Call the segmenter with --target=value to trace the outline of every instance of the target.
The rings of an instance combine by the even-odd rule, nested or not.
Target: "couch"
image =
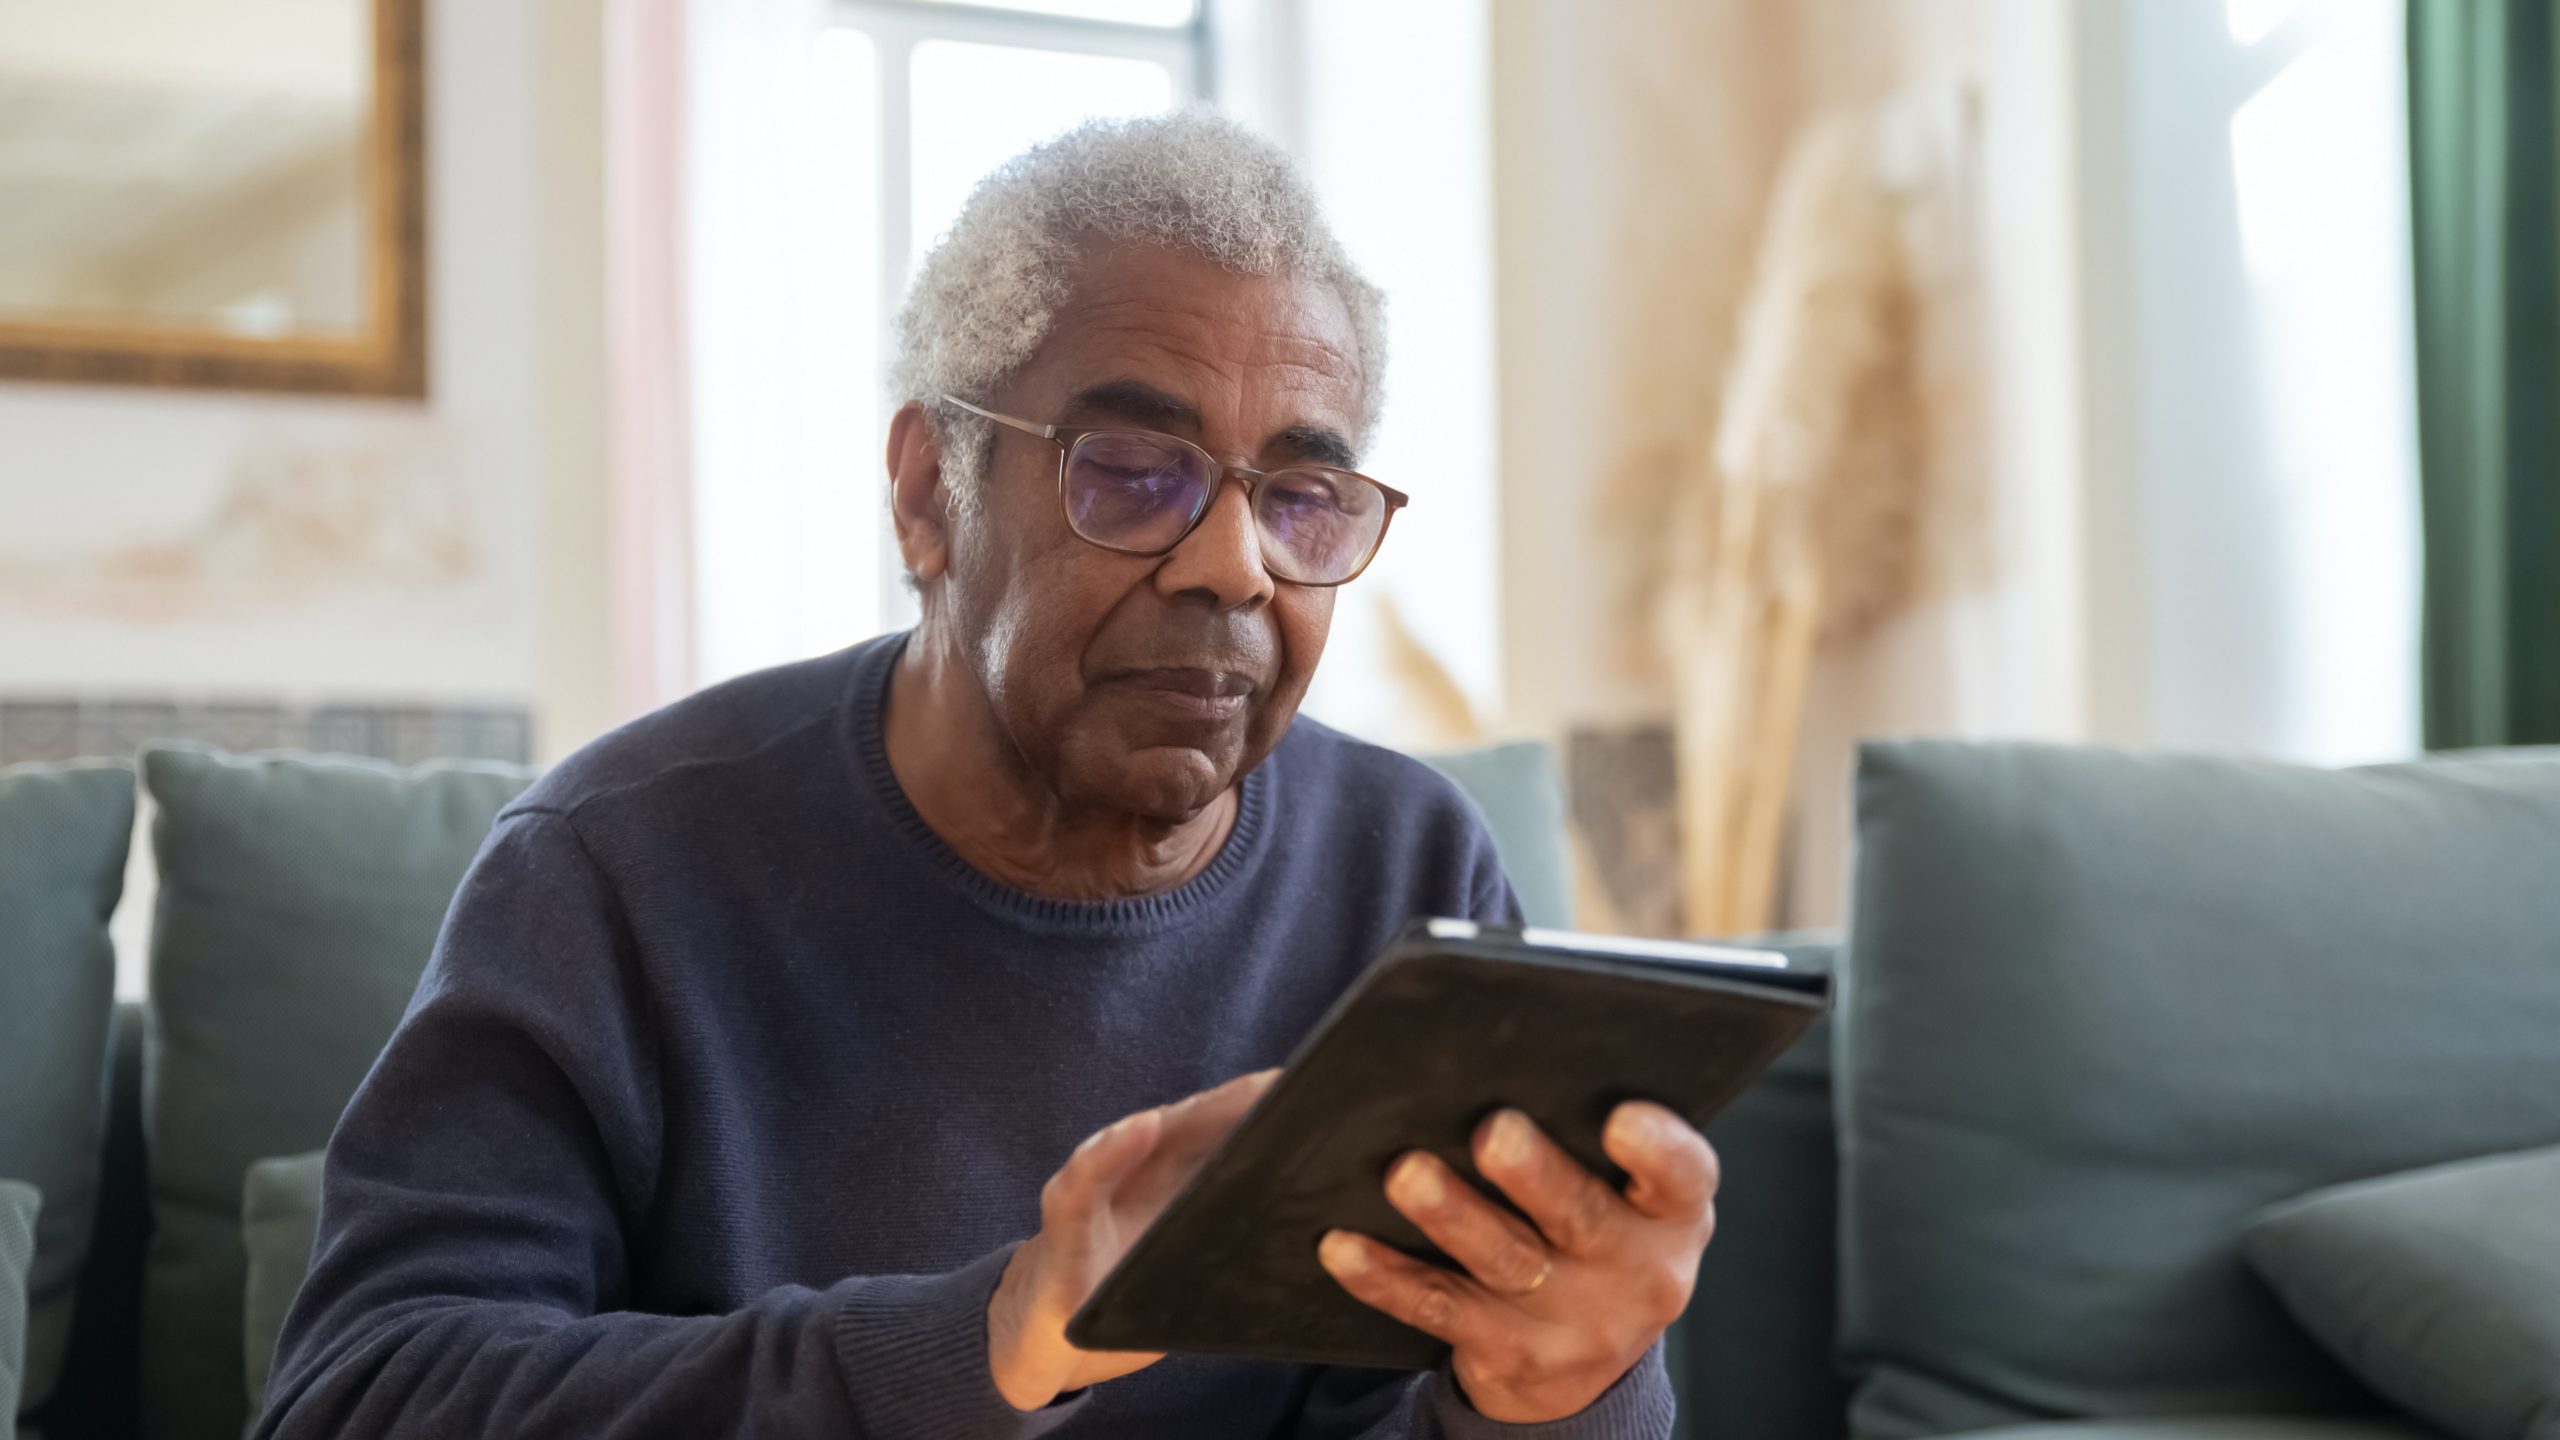
[[[1730,1440],[1887,1440],[1989,1430],[2103,1440],[2335,1440],[2448,1433],[2550,1440],[2560,1404],[2437,1367],[2421,1384],[2260,1274],[2261,1259],[2320,1239],[2285,1211],[2360,1182],[2521,1154],[2482,1195],[2539,1194],[2535,1148],[2560,1146],[2560,754],[2516,753],[2336,773],[2254,761],[2022,746],[1913,743],[1870,747],[1861,759],[1853,937],[1775,936],[1794,963],[1838,970],[1843,1004],[1711,1129],[1729,1175],[1696,1301],[1668,1344],[1687,1435]],[[128,762],[0,770],[0,1177],[44,1190],[30,1272],[24,1421],[45,1437],[228,1437],[248,1416],[260,1334],[279,1320],[308,1247],[316,1148],[406,1001],[445,901],[493,814],[529,777],[497,766],[424,767],[160,747]],[[1563,919],[1562,801],[1543,751],[1512,746],[1442,761],[1486,813],[1534,921]],[[139,770],[161,870],[149,1003],[113,1004],[103,918],[114,906]],[[2560,1325],[2528,1295],[2512,1320],[2493,1298],[2485,1335],[2560,1358]],[[2433,1180],[2392,1191],[2402,1211],[2443,1212]],[[2512,1201],[2473,1199],[2467,1229],[2500,1228]]]

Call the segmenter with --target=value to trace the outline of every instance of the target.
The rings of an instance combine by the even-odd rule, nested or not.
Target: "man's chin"
[[[1179,744],[1155,744],[1120,750],[1098,760],[1068,787],[1089,803],[1170,823],[1184,821],[1215,801],[1233,782],[1237,771],[1236,756],[1230,747],[1205,748]]]

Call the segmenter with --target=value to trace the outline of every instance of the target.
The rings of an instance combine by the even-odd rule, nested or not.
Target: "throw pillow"
[[[154,1228],[144,1279],[142,1394],[155,1440],[236,1440],[246,1419],[243,1324],[247,1267],[240,1234],[243,1178],[254,1160],[319,1148],[408,1003],[456,885],[500,810],[530,779],[518,768],[436,764],[409,771],[372,761],[286,756],[235,758],[197,747],[146,750],[142,776],[160,809],[153,835],[162,885],[151,959],[152,1012],[145,1101]]]
[[[1458,784],[1483,816],[1528,925],[1565,926],[1571,923],[1571,886],[1566,849],[1567,822],[1561,783],[1548,747],[1536,742],[1515,742],[1420,757]]]
[[[23,1182],[0,1180],[0,1427],[13,1428],[20,1407],[28,1313],[27,1281],[35,1253],[35,1229],[41,1206],[40,1192]]]
[[[2468,1440],[2560,1440],[2560,1146],[2457,1163],[2327,1189],[2270,1207],[2250,1225],[2243,1243],[2248,1257],[2306,1327],[2364,1380],[2411,1411]]]
[[[247,1391],[252,1417],[260,1411],[280,1331],[308,1269],[316,1236],[324,1168],[324,1152],[314,1151],[302,1155],[262,1160],[249,1167],[244,1186],[242,1230],[247,1262],[244,1314],[244,1332]]]
[[[21,1402],[31,1411],[50,1398],[71,1332],[73,1303],[92,1238],[107,1115],[107,1083],[116,973],[107,924],[122,894],[135,806],[134,772],[122,764],[84,763],[0,768],[0,1097],[5,1097],[7,1124],[0,1124],[0,1174],[20,1177],[47,1197],[29,1275]],[[0,1429],[16,1413],[0,1411]]]
[[[1840,1025],[1844,1349],[1864,1378],[1852,1415],[1862,1440],[1894,1440],[2054,1418],[2248,1412],[2319,1414],[2371,1408],[2373,1395],[2296,1325],[2241,1258],[2240,1232],[2268,1204],[2353,1178],[2560,1141],[2560,751],[2333,770],[2259,760],[2027,745],[1920,742],[1871,746],[1862,754],[1849,973]]]

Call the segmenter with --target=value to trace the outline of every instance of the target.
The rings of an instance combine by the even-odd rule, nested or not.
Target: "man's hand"
[[[1387,1179],[1388,1200],[1466,1271],[1462,1274],[1421,1262],[1377,1241],[1337,1229],[1322,1238],[1319,1259],[1346,1290],[1367,1303],[1453,1345],[1455,1375],[1476,1410],[1510,1424],[1548,1421],[1581,1412],[1623,1375],[1685,1307],[1713,1224],[1718,1161],[1704,1138],[1671,1110],[1633,1101],[1614,1110],[1603,1134],[1606,1153],[1631,1176],[1623,1195],[1581,1166],[1517,1110],[1499,1111],[1480,1126],[1473,1145],[1478,1168],[1535,1222],[1534,1227],[1485,1197],[1436,1157],[1417,1151],[1398,1159]]]
[[[991,1300],[988,1319],[991,1366],[998,1391],[1017,1409],[1028,1411],[1047,1405],[1060,1394],[1132,1373],[1162,1357],[1155,1354],[1082,1351],[1068,1344],[1063,1327],[1113,1265],[1278,1075],[1276,1070],[1247,1075],[1179,1102],[1131,1115],[1086,1139],[1042,1190],[1042,1229],[1016,1249]]]

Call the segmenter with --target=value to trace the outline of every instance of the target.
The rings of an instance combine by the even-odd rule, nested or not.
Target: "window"
[[[1492,714],[1501,689],[1495,434],[1489,36],[1482,0],[1181,0],[689,0],[686,260],[691,451],[692,684],[824,651],[914,619],[885,523],[881,382],[889,327],[916,263],[988,168],[1084,117],[1148,114],[1206,95],[1298,156],[1354,263],[1387,291],[1392,332],[1385,421],[1362,463],[1417,501],[1374,567],[1342,595],[1310,712],[1372,738],[1409,744],[1417,670],[1411,636],[1479,714]]]
[[[2326,764],[2402,757],[2417,747],[2419,584],[2403,7],[2399,0],[2234,0],[2173,4],[2089,5],[2079,62],[2097,81],[2080,89],[2082,313],[2091,546],[2092,695],[2099,734],[2151,744],[2251,750]]]
[[[827,650],[914,618],[887,532],[881,457],[887,413],[879,379],[896,310],[918,261],[956,216],[976,178],[1028,145],[1088,118],[1162,112],[1201,93],[1203,20],[1195,0],[1029,0],[1009,5],[931,0],[836,0],[830,4],[711,0],[696,11],[693,83],[692,210],[694,679],[703,683]]]
[[[2275,511],[2291,706],[2285,737],[2302,754],[2331,762],[2394,758],[2417,750],[2419,572],[2404,31],[2401,6],[2362,0],[2228,0],[2230,30],[2245,59],[2256,59],[2263,82],[2233,108],[2227,125],[2241,267],[2249,294],[2265,459]]]

